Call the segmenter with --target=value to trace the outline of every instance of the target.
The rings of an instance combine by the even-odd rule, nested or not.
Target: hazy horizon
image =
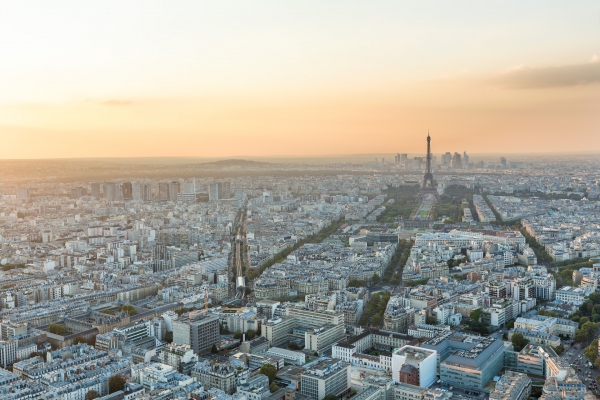
[[[285,163],[285,160],[340,160],[363,159],[370,162],[375,161],[376,157],[380,162],[382,157],[388,162],[393,163],[393,157],[397,154],[402,153],[358,153],[356,154],[334,154],[297,156],[293,155],[266,155],[262,156],[242,155],[236,155],[215,157],[189,156],[147,156],[125,157],[77,157],[33,158],[6,158],[0,159],[0,162],[5,161],[63,161],[126,160],[170,160],[183,161],[187,160],[207,163],[230,160],[235,161],[249,161],[278,163],[278,160]],[[583,151],[559,152],[515,153],[504,152],[500,153],[467,153],[471,159],[481,160],[498,159],[503,156],[508,159],[512,157],[531,157],[535,159],[547,156],[583,157],[600,155],[600,151],[596,152],[591,152]],[[425,157],[426,151],[422,153],[406,153],[409,158],[414,157]],[[444,153],[432,151],[432,154],[435,158],[440,156]],[[462,155],[463,151],[455,151]],[[452,155],[455,150],[451,151]]]

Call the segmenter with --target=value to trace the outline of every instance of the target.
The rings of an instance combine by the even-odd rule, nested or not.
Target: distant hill
[[[255,167],[271,165],[271,163],[254,161],[249,160],[237,159],[227,159],[225,160],[221,160],[210,162],[204,163],[202,164],[206,166],[227,167],[232,167],[239,166],[244,167],[253,166]]]

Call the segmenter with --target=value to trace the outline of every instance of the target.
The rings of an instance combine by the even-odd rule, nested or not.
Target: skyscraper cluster
[[[230,199],[231,195],[230,182],[218,182],[210,184],[209,190],[209,201],[216,201],[226,199]]]

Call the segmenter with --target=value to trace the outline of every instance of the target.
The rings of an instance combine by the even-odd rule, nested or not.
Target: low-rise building
[[[197,364],[192,368],[191,375],[192,377],[197,379],[206,389],[217,388],[229,394],[236,392],[236,370],[233,366],[218,363],[212,364],[206,362]]]
[[[507,371],[496,384],[495,389],[490,394],[490,400],[525,400],[531,395],[532,380],[525,374],[512,371]]]
[[[270,355],[277,357],[283,358],[286,362],[297,365],[303,365],[306,361],[306,355],[302,352],[289,350],[284,348],[272,347],[264,353]]]

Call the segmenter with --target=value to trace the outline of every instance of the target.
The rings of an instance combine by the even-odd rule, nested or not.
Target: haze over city
[[[434,136],[433,151],[466,150],[472,153],[600,152],[598,105],[600,101],[600,30],[597,1],[571,2],[545,1],[484,3],[470,1],[419,3],[383,1],[375,5],[357,1],[284,2],[258,1],[240,3],[214,2],[106,1],[94,3],[75,1],[4,1],[0,7],[0,137],[0,159],[108,157],[142,157],[323,156],[357,154],[424,153],[423,138],[429,128]]]

